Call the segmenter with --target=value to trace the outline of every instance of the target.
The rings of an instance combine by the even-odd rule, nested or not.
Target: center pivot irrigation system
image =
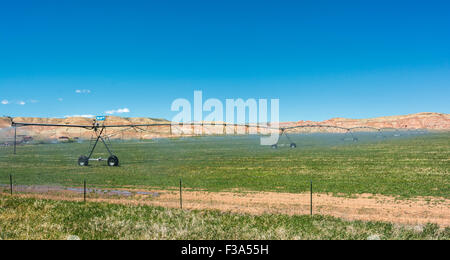
[[[358,138],[354,136],[352,130],[357,129],[364,129],[362,128],[369,129],[375,131],[377,131],[377,133],[380,133],[381,129],[372,127],[360,127],[346,128],[337,126],[327,125],[298,125],[300,126],[283,127],[279,127],[280,135],[281,138],[284,134],[290,143],[290,148],[295,148],[297,147],[296,143],[292,141],[292,140],[287,133],[289,130],[311,128],[321,128],[336,129],[345,132],[346,135],[350,135],[351,136],[351,140],[355,142],[358,141]],[[279,148],[278,147],[278,142],[277,144],[273,144],[271,147],[275,149]],[[344,137],[343,140],[345,139]]]
[[[137,131],[147,131],[141,128],[144,127],[157,127],[166,126],[170,127],[170,132],[172,135],[172,126],[177,125],[172,123],[139,124],[117,125],[104,125],[105,117],[101,116],[94,119],[92,125],[53,124],[28,123],[18,122],[14,122],[12,118],[10,118],[12,127],[14,128],[14,154],[16,154],[17,138],[17,128],[22,127],[36,126],[45,127],[84,128],[82,129],[92,130],[94,134],[87,155],[81,155],[78,159],[78,165],[83,166],[88,166],[90,161],[107,161],[107,165],[112,167],[119,166],[119,159],[113,152],[111,148],[111,143],[108,135],[106,135],[106,129],[111,128],[126,128],[125,130],[133,129]],[[343,132],[347,135],[349,135],[352,141],[356,142],[358,139],[353,135],[352,131],[356,129],[367,129],[381,134],[382,129],[378,128],[364,126],[360,127],[345,128],[343,127],[328,125],[304,125],[285,127],[276,127],[264,125],[217,123],[180,123],[179,126],[214,126],[233,127],[246,127],[247,130],[252,127],[258,129],[262,129],[275,131],[279,131],[280,135],[280,139],[284,135],[288,139],[290,148],[296,148],[297,144],[293,142],[287,133],[289,130],[311,128],[321,128],[336,129]],[[97,158],[92,158],[95,150],[99,142],[102,142],[109,154],[109,159]],[[272,148],[277,149],[279,145],[279,139],[278,142],[272,145]]]
[[[108,125],[100,124],[100,122],[105,120],[105,117],[97,117],[97,119],[94,119],[92,125],[82,125],[60,124],[50,124],[30,123],[14,122],[11,118],[11,126],[14,127],[14,154],[16,154],[17,138],[17,128],[20,127],[34,126],[47,127],[56,127],[77,128],[81,128],[94,131],[95,138],[91,139],[91,144],[87,155],[81,155],[78,159],[78,165],[83,166],[88,166],[90,161],[106,161],[102,158],[92,158],[94,152],[97,146],[100,141],[104,144],[109,154],[109,158],[106,160],[108,166],[119,166],[119,158],[112,152],[111,145],[109,138],[105,133],[107,128],[124,128],[135,129],[140,127],[161,126],[167,126],[172,124],[140,124],[118,125]]]

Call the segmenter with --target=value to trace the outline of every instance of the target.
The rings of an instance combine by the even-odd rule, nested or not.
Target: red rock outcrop
[[[309,121],[287,122],[280,123],[280,127],[315,125],[327,125],[345,128],[364,127],[381,128],[408,129],[443,130],[450,131],[450,115],[438,113],[419,113],[417,114],[361,119],[334,118],[320,122]],[[56,139],[61,137],[76,138],[89,138],[93,135],[93,131],[81,128],[59,127],[29,126],[31,127],[22,127],[18,130],[18,134],[32,136],[36,139]],[[170,134],[176,131],[168,126],[154,126],[150,127],[128,128],[108,128],[106,134],[112,138],[127,139],[146,139],[170,137],[174,135]],[[38,118],[18,117],[13,120],[19,122],[47,124],[59,124],[92,125],[94,119],[79,117],[65,118],[61,119],[55,118]],[[166,124],[171,122],[162,119],[140,118],[125,118],[113,116],[108,116],[105,125],[151,124]],[[306,127],[297,129],[294,131],[323,132],[342,132],[346,130],[332,128],[324,128]],[[11,124],[10,118],[0,117],[0,130],[0,135],[11,135],[11,131],[7,131]],[[225,128],[222,126],[211,126],[203,128],[203,133],[217,134],[221,134]],[[228,126],[228,129],[233,128],[230,132],[233,132],[234,126]],[[188,133],[185,135],[192,135],[192,133]],[[187,130],[193,127],[188,126]]]
[[[428,113],[419,113],[403,116],[396,116],[382,117],[367,119],[362,119],[356,120],[352,119],[336,118],[325,121],[321,123],[328,124],[348,127],[363,126],[368,126],[378,128],[388,128],[411,129],[418,129],[441,130],[446,130],[450,129],[450,114]]]

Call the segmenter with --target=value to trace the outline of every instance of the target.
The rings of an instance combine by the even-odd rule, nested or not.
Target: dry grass
[[[88,203],[32,199],[0,196],[0,239],[157,239],[303,239],[371,239],[375,238],[386,239],[450,239],[450,228],[443,229],[433,224],[407,226],[378,222],[346,221],[331,217],[317,216],[313,217],[263,214],[258,216],[252,215],[224,213],[217,211],[206,211],[170,209],[148,206],[110,204],[106,203]]]

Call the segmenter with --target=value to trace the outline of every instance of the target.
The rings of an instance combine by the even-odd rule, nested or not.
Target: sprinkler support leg
[[[16,153],[17,137],[17,128],[18,127],[14,126],[14,156]]]

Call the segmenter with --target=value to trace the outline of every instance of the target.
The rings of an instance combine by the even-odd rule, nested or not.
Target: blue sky
[[[193,90],[202,90],[205,98],[257,98],[280,98],[280,120],[322,120],[334,117],[360,118],[423,112],[450,113],[450,3],[445,1],[208,1],[25,1],[3,1],[0,5],[0,115],[24,116],[61,117],[68,115],[101,115],[109,111],[117,115],[155,117],[171,119],[176,113],[170,111],[170,104],[177,98],[193,99]]]

